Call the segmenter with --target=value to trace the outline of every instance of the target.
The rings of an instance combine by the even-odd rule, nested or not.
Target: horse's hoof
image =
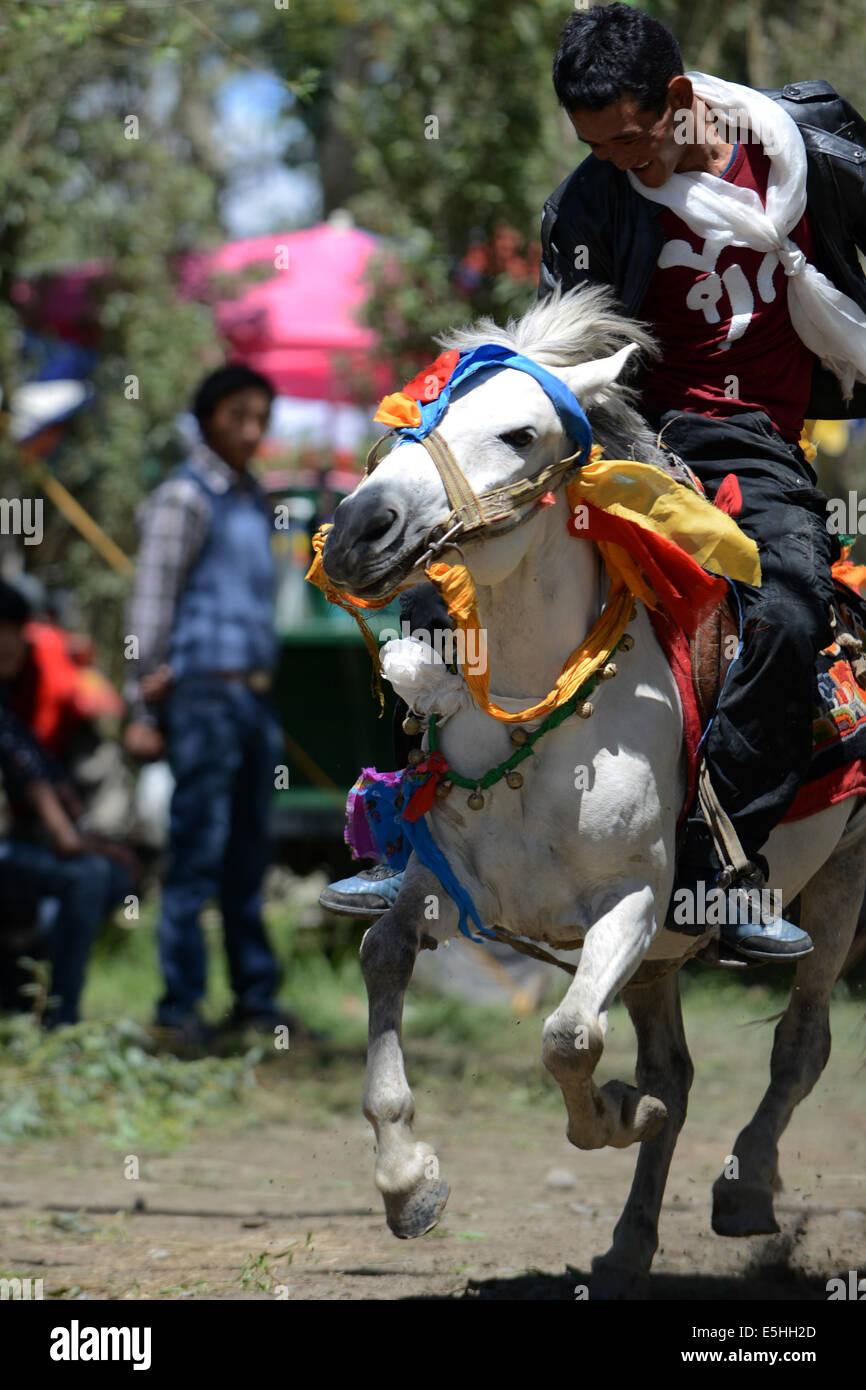
[[[646,1300],[649,1296],[650,1285],[649,1274],[645,1271],[625,1266],[608,1256],[600,1256],[592,1261],[591,1270],[590,1301]]]
[[[450,1193],[449,1184],[443,1179],[431,1179],[423,1181],[408,1194],[385,1196],[385,1206],[387,1223],[393,1235],[401,1239],[413,1239],[424,1235],[437,1225]]]
[[[722,1177],[718,1179],[713,1188],[712,1229],[716,1234],[731,1237],[743,1237],[778,1234],[780,1229],[774,1214],[771,1188],[753,1184],[745,1186],[739,1181]]]
[[[663,1129],[668,1117],[668,1112],[663,1102],[657,1098],[643,1093],[626,1083],[611,1080],[601,1088],[602,1096],[618,1111],[616,1128],[607,1142],[613,1147],[626,1147],[637,1142],[642,1142],[652,1139]]]

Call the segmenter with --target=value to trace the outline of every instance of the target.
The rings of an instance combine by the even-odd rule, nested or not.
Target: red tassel
[[[443,755],[437,751],[429,755],[428,758],[414,768],[413,773],[429,773],[424,783],[417,787],[403,812],[403,818],[413,823],[432,808],[437,784],[447,770],[449,765]]]
[[[538,500],[538,506],[549,506],[555,504],[555,497],[553,491],[547,490]]]

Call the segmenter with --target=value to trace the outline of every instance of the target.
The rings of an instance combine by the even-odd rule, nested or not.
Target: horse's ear
[[[619,377],[629,357],[636,349],[638,345],[633,342],[608,357],[580,364],[573,367],[556,369],[556,374],[560,376],[584,408],[596,403]]]

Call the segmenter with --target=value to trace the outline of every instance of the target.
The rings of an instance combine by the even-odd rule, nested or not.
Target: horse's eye
[[[507,432],[500,435],[500,439],[510,447],[516,450],[521,450],[529,447],[536,437],[535,430],[530,427],[518,429]]]

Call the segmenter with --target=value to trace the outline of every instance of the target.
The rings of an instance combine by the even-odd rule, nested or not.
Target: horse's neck
[[[601,569],[597,547],[587,540],[573,537],[566,528],[567,509],[562,494],[540,519],[539,537],[507,579],[494,586],[476,585],[480,625],[486,637],[491,694],[514,698],[546,695],[556,682],[570,653],[578,646],[596,621],[601,607]]]

